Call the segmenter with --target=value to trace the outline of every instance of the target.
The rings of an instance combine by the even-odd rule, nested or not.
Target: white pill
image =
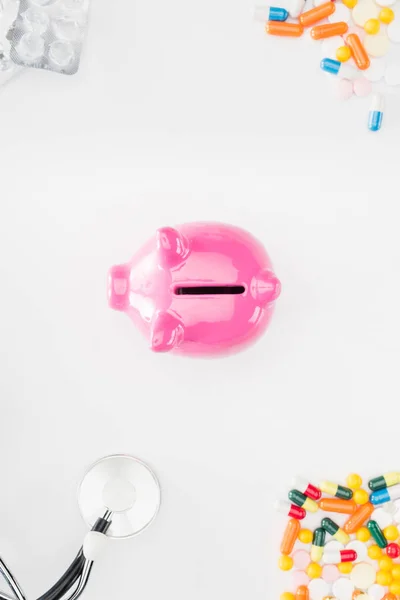
[[[338,48],[344,45],[344,42],[342,38],[336,35],[335,37],[324,39],[321,45],[321,58],[330,58],[336,60],[336,52]]]
[[[400,64],[393,64],[395,63],[388,65],[385,72],[385,79],[386,83],[390,86],[396,86],[400,85]]]
[[[322,579],[318,578],[319,579],[312,579],[308,586],[310,599],[313,600],[321,600],[328,595],[329,591],[329,584]]]
[[[376,3],[380,6],[384,7],[389,6],[391,6],[395,4],[396,0],[376,0]]]
[[[18,53],[22,59],[28,62],[33,62],[38,59],[43,55],[45,48],[45,42],[43,38],[33,33],[25,33],[21,38],[18,44],[17,49]]]
[[[385,73],[386,65],[386,61],[383,59],[378,59],[370,58],[370,67],[366,70],[363,71],[363,76],[371,82],[377,82],[381,80]],[[382,509],[376,509],[381,511]],[[379,526],[382,528],[382,525]]]
[[[399,507],[400,506],[396,506],[396,501],[392,501],[394,502],[390,502],[386,503],[382,506],[383,510],[387,512],[392,515],[394,515],[397,511]]]
[[[335,597],[339,600],[352,600],[352,596],[354,589],[354,584],[349,579],[341,577],[333,585],[332,590]]]
[[[354,21],[359,27],[364,27],[365,22],[372,18],[378,19],[379,14],[380,10],[375,3],[368,0],[360,0],[354,8],[352,12],[352,16]]]
[[[337,541],[333,540],[325,544],[324,549],[324,553],[334,552],[339,551],[344,549],[344,545]]]
[[[343,4],[335,3],[335,5],[336,9],[334,13],[328,17],[328,19],[331,23],[344,22],[349,23],[351,19],[351,13],[349,9]]]
[[[368,588],[368,595],[371,600],[382,600],[386,592],[386,588],[378,584],[374,584]]]
[[[374,510],[371,516],[371,519],[376,521],[381,529],[385,528],[393,523],[393,516],[382,508],[379,508]]]
[[[400,20],[395,20],[391,23],[390,23],[387,29],[387,34],[390,40],[395,43],[400,43]]]
[[[375,583],[376,575],[376,571],[374,567],[370,564],[365,562],[361,562],[363,563],[356,564],[351,572],[350,577],[351,581],[353,582],[354,586],[362,590],[366,590]]]
[[[385,33],[377,35],[367,35],[364,40],[364,46],[368,54],[373,57],[381,57],[385,55],[389,51],[390,43],[389,39]]]
[[[346,545],[346,550],[354,550],[357,554],[357,558],[354,562],[356,563],[361,562],[367,559],[368,555],[367,548],[366,544],[356,540],[357,541],[353,541]]]

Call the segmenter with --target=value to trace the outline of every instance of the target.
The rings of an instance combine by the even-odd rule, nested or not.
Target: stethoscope
[[[83,519],[91,529],[86,535],[82,546],[74,560],[61,578],[44,594],[37,600],[75,600],[81,596],[88,583],[93,566],[110,538],[117,539],[132,537],[140,533],[152,523],[159,510],[161,498],[160,485],[155,475],[147,465],[138,459],[124,455],[114,455],[99,460],[88,470],[81,483],[78,494],[78,502]],[[13,593],[13,597],[0,592],[0,600],[26,600],[26,597],[15,577],[0,556],[0,571]]]

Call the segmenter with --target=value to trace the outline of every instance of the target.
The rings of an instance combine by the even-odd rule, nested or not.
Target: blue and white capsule
[[[379,505],[396,500],[400,498],[400,484],[398,484],[388,488],[384,488],[376,491],[370,494],[370,502],[375,506]],[[382,113],[382,110],[371,110],[369,120],[369,129],[372,131],[376,131],[380,129],[382,118],[378,116],[373,118],[376,119],[372,124],[380,124],[375,130],[371,128],[371,113],[379,112]],[[381,104],[377,105],[373,104],[374,107],[382,108]]]
[[[353,68],[349,65],[345,64],[333,59],[327,58],[322,58],[320,65],[321,69],[327,73],[337,76],[341,79],[354,79],[357,73],[356,69]]]
[[[383,96],[379,94],[375,94],[372,99],[370,110],[369,114],[368,125],[369,130],[374,132],[380,130],[382,125],[384,106],[384,100]],[[400,498],[400,486],[396,485],[390,488],[386,488],[381,490],[383,498],[386,494],[390,499],[377,502],[376,503],[372,497],[379,497],[379,491],[372,494],[371,495],[371,502],[374,504],[380,504],[384,502],[389,502],[392,498],[389,497],[392,495],[391,491],[394,488],[399,488],[399,495],[395,497]]]
[[[256,6],[254,10],[254,18],[255,20],[264,22],[269,21],[278,21],[283,22],[287,20],[289,16],[289,11],[284,8],[280,7],[268,6]]]

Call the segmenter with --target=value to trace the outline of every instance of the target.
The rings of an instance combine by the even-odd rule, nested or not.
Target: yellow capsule
[[[394,20],[395,16],[394,12],[391,8],[387,7],[386,7],[381,10],[379,14],[379,18],[382,23],[389,24]]]
[[[316,579],[321,577],[322,572],[322,568],[319,564],[315,563],[310,563],[308,566],[306,571],[309,578],[312,579]]]
[[[292,569],[293,565],[293,560],[290,556],[286,555],[281,555],[278,565],[280,569],[284,571],[288,571]]]
[[[359,489],[354,492],[353,498],[357,505],[362,505],[366,504],[369,500],[369,495],[367,491],[362,489]]]
[[[322,559],[324,551],[324,548],[319,546],[313,545],[311,546],[310,555],[311,560],[315,563],[319,563]]]
[[[343,0],[343,3],[347,8],[352,9],[357,5],[357,1],[359,0]]]
[[[295,597],[293,593],[289,592],[285,592],[280,596],[280,600],[295,600]]]
[[[379,561],[379,569],[382,571],[391,571],[392,567],[393,567],[393,563],[391,558],[387,556],[382,556]]]
[[[397,596],[400,595],[400,582],[396,581],[392,583],[391,582],[389,589],[389,591],[393,594]]]
[[[350,562],[345,562],[337,565],[338,570],[343,574],[350,574],[353,568],[353,564]]]
[[[311,543],[313,538],[313,533],[311,530],[307,529],[301,529],[298,535],[298,537],[299,541],[305,544]]]
[[[364,28],[367,34],[374,35],[378,33],[380,29],[380,23],[378,19],[372,18],[368,20],[367,20],[365,24],[364,23]]]
[[[378,560],[382,555],[382,551],[379,547],[378,545],[374,544],[369,547],[367,552],[368,552],[369,559],[370,558],[374,560]]]
[[[361,527],[356,533],[356,539],[362,542],[366,542],[370,540],[371,535],[367,527]]]
[[[376,583],[383,586],[389,586],[392,582],[392,574],[387,571],[378,571],[376,575]]]
[[[318,504],[313,500],[309,498],[307,498],[304,503],[302,507],[303,508],[307,511],[313,513],[317,512],[319,509]]]
[[[355,490],[360,488],[362,484],[362,479],[360,475],[353,473],[347,477],[346,482],[347,486],[351,489]],[[351,55],[351,53],[350,49],[347,46],[341,47],[350,50],[350,54],[349,59]],[[339,57],[338,60],[340,60]]]
[[[400,564],[396,564],[395,566],[394,564],[391,572],[393,579],[398,580],[400,580]],[[399,593],[400,595],[400,592]]]
[[[395,541],[399,536],[399,531],[397,527],[393,525],[390,525],[383,530],[383,532],[385,536],[388,541]]]

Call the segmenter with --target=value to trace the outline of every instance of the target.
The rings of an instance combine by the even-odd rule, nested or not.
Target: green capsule
[[[322,518],[321,524],[322,528],[332,536],[336,534],[339,528],[340,527],[329,518],[328,517],[323,519]]]
[[[376,521],[372,520],[370,520],[367,525],[367,527],[376,543],[380,548],[386,548],[388,544],[388,543],[381,529]]]
[[[400,483],[400,473],[396,472],[388,472],[388,473],[370,480],[368,483],[369,488],[373,491],[377,491]]]
[[[325,529],[323,527],[319,527],[314,531],[312,543],[314,546],[323,547],[325,543],[326,533]]]
[[[335,497],[348,500],[352,499],[353,495],[353,491],[349,488],[345,487],[329,481],[323,481],[319,486],[320,490],[325,493],[329,495],[335,496]]]
[[[307,499],[307,497],[301,492],[297,490],[293,489],[293,490],[289,491],[288,496],[289,500],[294,504],[298,506],[303,507]]]
[[[336,497],[343,499],[349,500],[352,499],[353,495],[353,491],[349,488],[339,485],[338,486],[336,494]]]

